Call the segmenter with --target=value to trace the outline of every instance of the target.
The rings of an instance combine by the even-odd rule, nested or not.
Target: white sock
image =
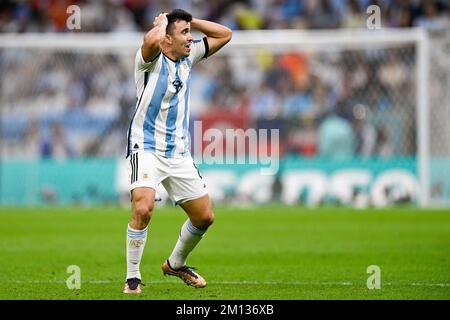
[[[202,238],[207,229],[200,229],[192,225],[191,221],[188,219],[182,226],[178,240],[169,259],[170,266],[174,269],[178,269],[186,265],[186,260],[188,255],[194,248]]]
[[[126,279],[135,278],[141,279],[141,276],[139,268],[147,237],[147,227],[142,230],[137,230],[132,228],[128,224],[127,231],[127,241],[126,245],[127,255],[127,274]]]

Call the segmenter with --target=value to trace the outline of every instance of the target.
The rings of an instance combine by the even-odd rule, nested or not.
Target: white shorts
[[[139,187],[149,187],[155,190],[161,182],[169,196],[175,204],[179,204],[191,200],[199,198],[208,193],[205,183],[191,156],[180,158],[167,158],[151,152],[144,152],[140,151],[131,155],[128,160],[128,176],[130,184],[130,191]]]

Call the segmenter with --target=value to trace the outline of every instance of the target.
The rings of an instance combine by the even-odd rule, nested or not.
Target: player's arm
[[[232,35],[232,31],[228,28],[222,25],[212,22],[205,20],[193,18],[191,22],[191,28],[199,31],[206,35],[209,49],[208,56],[210,56],[216,52],[231,40]]]
[[[145,62],[149,62],[153,60],[160,54],[161,50],[161,44],[166,34],[166,28],[168,24],[167,13],[162,13],[156,17],[153,24],[155,26],[145,35],[143,44],[141,50],[143,58]]]

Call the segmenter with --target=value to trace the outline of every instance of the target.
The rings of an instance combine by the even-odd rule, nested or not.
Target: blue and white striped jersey
[[[128,133],[127,157],[132,153],[143,150],[171,158],[178,158],[190,155],[189,129],[189,105],[190,73],[192,66],[206,57],[208,53],[208,46],[206,36],[202,40],[194,40],[191,46],[190,55],[177,61],[171,60],[161,52],[153,61],[146,63],[143,59],[140,48],[137,53],[135,60],[135,80],[138,100],[134,115],[131,121]]]

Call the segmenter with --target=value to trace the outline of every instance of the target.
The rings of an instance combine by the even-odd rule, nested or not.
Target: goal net
[[[430,38],[420,29],[404,30],[348,31],[307,31],[285,30],[234,32],[233,40],[222,51],[196,66],[192,72],[190,122],[192,153],[204,176],[213,199],[227,203],[260,203],[279,201],[289,204],[301,203],[313,206],[332,203],[362,207],[407,204],[426,206],[450,205],[450,91],[449,40]],[[119,182],[111,186],[96,180],[77,184],[88,193],[102,193],[102,188],[115,188],[116,195],[125,194],[127,180],[124,168],[127,129],[136,103],[133,66],[135,54],[141,43],[143,34],[109,35],[36,35],[0,35],[0,94],[2,183],[2,203],[28,202],[37,203],[51,197],[52,191],[69,202],[78,200],[83,192],[67,191],[84,176],[81,167],[71,167],[83,159],[112,159],[117,164],[109,166]],[[53,165],[46,167],[55,177],[50,182],[42,167],[35,168],[41,162],[61,164],[63,159],[65,171],[80,170],[71,181],[59,181]],[[265,152],[277,161],[274,174],[264,175],[257,169],[268,163],[262,161]],[[231,144],[226,129],[243,130],[244,144]],[[23,189],[28,198],[20,198],[18,190]],[[255,149],[257,162],[249,162]],[[227,161],[232,151],[234,162]],[[17,174],[27,175],[17,180]]]

